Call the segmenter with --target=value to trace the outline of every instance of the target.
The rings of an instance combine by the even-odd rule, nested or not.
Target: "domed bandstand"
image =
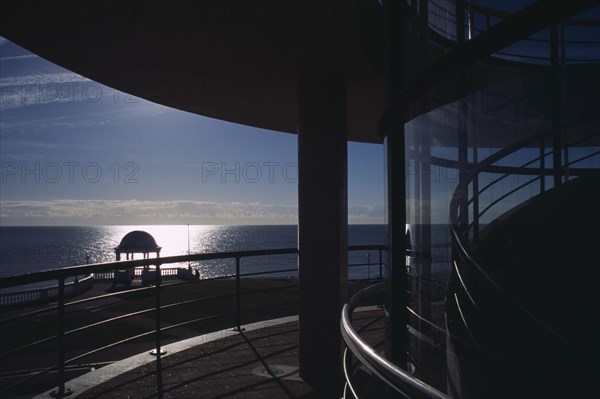
[[[134,259],[134,254],[138,253],[142,253],[144,259],[149,258],[151,253],[155,253],[156,257],[160,257],[161,247],[157,245],[153,236],[144,231],[137,230],[128,233],[123,237],[119,245],[115,249],[116,259],[117,261],[121,260],[121,254],[126,254],[126,260]]]
[[[126,255],[126,260],[133,260],[136,253],[141,253],[144,259],[149,259],[151,253],[155,253],[157,258],[160,257],[161,247],[157,245],[153,236],[144,231],[137,230],[128,233],[123,237],[119,245],[115,249],[116,260],[120,262],[122,253]],[[117,284],[122,284],[130,286],[135,276],[135,268],[114,270],[113,287]],[[146,286],[148,282],[155,280],[154,272],[145,267],[142,273],[142,284]]]

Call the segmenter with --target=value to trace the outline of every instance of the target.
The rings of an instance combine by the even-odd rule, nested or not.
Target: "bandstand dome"
[[[114,248],[116,252],[125,253],[149,253],[151,252],[160,253],[161,247],[157,245],[153,236],[145,231],[136,230],[128,233],[123,237],[118,247]]]

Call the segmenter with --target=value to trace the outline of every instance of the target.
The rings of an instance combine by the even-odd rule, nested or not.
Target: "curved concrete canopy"
[[[347,78],[349,141],[380,142],[376,126],[386,104],[386,93],[381,9],[376,1],[342,0],[328,2],[318,1],[212,1],[190,2],[104,1],[59,1],[31,2],[19,0],[2,2],[0,17],[0,35],[59,65],[98,82],[138,97],[181,110],[237,123],[295,134],[297,127],[296,83],[301,76],[316,74],[341,74]]]

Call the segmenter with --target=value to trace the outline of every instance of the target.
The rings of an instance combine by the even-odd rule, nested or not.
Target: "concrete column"
[[[298,153],[299,231],[298,235],[299,255],[299,355],[300,376],[306,381],[318,385],[322,383],[336,389],[341,385],[335,383],[342,380],[342,340],[339,325],[342,307],[347,297],[347,116],[345,79],[337,76],[313,76],[300,79],[298,86]]]
[[[385,308],[386,340],[386,357],[403,369],[407,368],[408,330],[408,313],[406,307],[409,303],[408,290],[408,278],[406,268],[406,181],[404,111],[400,108],[385,124],[385,145],[387,168],[387,196],[386,200],[388,231],[388,270]],[[407,60],[412,56],[407,49],[413,37],[407,30],[409,26],[413,26],[414,21],[409,18],[408,3],[401,1],[385,1],[383,5],[386,18],[389,48],[389,66],[388,75],[390,100],[395,98],[405,86]],[[398,397],[390,392],[390,397]]]

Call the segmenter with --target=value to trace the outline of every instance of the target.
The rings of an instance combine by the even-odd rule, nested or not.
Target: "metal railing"
[[[12,392],[35,379],[53,372],[57,372],[56,389],[51,396],[56,397],[67,397],[71,393],[66,386],[66,373],[70,365],[103,351],[133,341],[154,336],[154,348],[152,353],[156,355],[156,384],[158,397],[162,397],[163,386],[161,369],[162,341],[162,334],[167,331],[204,322],[227,318],[233,319],[233,330],[242,331],[242,313],[256,312],[279,306],[291,306],[293,303],[270,304],[255,308],[242,310],[242,296],[289,289],[296,285],[287,285],[242,291],[242,280],[246,278],[276,274],[296,272],[298,268],[274,269],[242,273],[242,259],[251,257],[285,255],[297,255],[297,248],[282,248],[278,249],[257,250],[217,253],[196,254],[124,261],[76,266],[0,278],[0,288],[7,288],[54,279],[58,281],[56,304],[24,312],[16,312],[12,315],[4,313],[0,325],[4,331],[8,331],[12,323],[20,322],[55,311],[56,315],[56,335],[42,338],[16,347],[6,348],[0,355],[0,360],[29,351],[43,345],[55,343],[57,360],[56,365],[40,368],[30,373],[22,374],[19,380],[0,388],[0,395],[6,395]],[[67,291],[65,281],[72,276],[109,273],[117,269],[127,269],[155,265],[159,271],[162,265],[168,264],[205,261],[216,259],[230,259],[235,261],[235,273],[210,278],[161,284],[162,273],[157,273],[153,287],[135,288],[131,287],[122,291],[66,302]],[[65,340],[79,333],[89,334],[94,329],[135,317],[150,315],[154,312],[155,324],[154,329],[108,343],[68,358],[68,352],[65,348]],[[127,312],[111,318],[68,329],[67,324],[66,310],[73,309],[73,313],[83,305],[116,297],[129,296],[143,297],[144,293],[154,295],[155,299],[153,307],[132,312]],[[175,289],[188,285],[199,284],[203,282],[226,279],[233,280],[233,292],[215,296],[186,298],[175,303],[164,304],[161,300],[161,291]],[[235,301],[235,305],[229,310],[176,322],[167,326],[162,325],[161,312],[184,306],[226,299]],[[373,266],[378,267],[380,280],[382,279],[384,265],[382,253],[386,248],[382,245],[360,245],[347,247],[349,251],[375,251],[380,256]],[[371,267],[371,261],[368,255],[368,262],[351,264],[348,267]]]
[[[413,376],[388,360],[367,343],[354,328],[352,324],[352,314],[360,302],[367,297],[383,293],[385,289],[385,283],[378,283],[362,290],[353,296],[343,308],[340,324],[342,335],[347,346],[344,356],[344,371],[347,387],[355,398],[359,398],[350,376],[348,354],[348,349],[354,354],[363,365],[395,391],[408,397],[439,399],[448,399],[447,395]]]
[[[428,0],[428,15],[429,29],[434,39],[438,44],[448,48],[456,46],[458,29],[462,29],[467,38],[471,39],[491,29],[497,23],[511,17],[512,13],[488,7],[472,2],[464,2],[463,12],[467,15],[461,19],[456,16],[457,6],[455,2],[441,2],[433,0]],[[594,39],[588,40],[570,38],[567,30],[571,28],[596,26],[600,25],[600,19],[589,19],[569,18],[560,24],[558,31],[557,45],[561,48],[561,64],[598,63],[600,59],[586,56],[582,57],[571,56],[567,57],[567,52],[574,46],[586,46],[597,53],[600,41]],[[520,42],[526,45],[521,50],[508,48],[495,52],[492,56],[499,59],[535,64],[550,63],[552,58],[549,49],[551,40],[549,32],[547,38],[534,36],[525,38]],[[547,55],[532,55],[531,45],[548,45],[543,50],[548,51]],[[458,20],[462,21],[464,26],[457,27]]]
[[[511,314],[513,318],[532,325],[535,329],[552,338],[557,345],[561,345],[592,364],[597,364],[596,360],[576,343],[570,341],[520,303],[516,298],[501,287],[483,266],[474,258],[475,246],[479,240],[479,226],[482,220],[482,216],[500,204],[508,202],[508,209],[496,215],[496,219],[513,211],[548,189],[544,183],[547,176],[554,178],[555,186],[570,178],[598,173],[600,167],[580,168],[572,168],[573,165],[593,157],[600,157],[600,151],[594,151],[571,160],[563,156],[560,165],[545,167],[544,160],[548,156],[566,151],[571,147],[600,136],[600,130],[586,136],[554,148],[548,153],[545,149],[545,139],[552,138],[554,142],[559,134],[558,143],[565,142],[564,131],[574,123],[553,128],[528,137],[495,153],[476,165],[469,164],[469,170],[454,192],[450,205],[450,224],[452,243],[454,251],[453,278],[457,289],[448,299],[457,310],[460,321],[473,347],[479,350],[477,335],[473,333],[477,319],[476,315],[482,315],[481,305],[483,297],[495,298],[496,302],[503,304],[496,311]],[[531,147],[536,141],[540,143],[538,155],[516,167],[501,166],[497,164],[521,149]],[[498,186],[511,175],[532,176],[523,183],[518,183],[506,189],[494,199],[482,206],[481,201],[481,193]],[[536,194],[520,200],[513,195],[536,182],[540,182]],[[479,190],[478,182],[481,173],[492,172],[502,174]],[[600,142],[592,147],[599,148]],[[537,163],[540,167],[531,167]]]
[[[546,166],[545,159],[556,154],[566,154],[569,149],[588,141],[600,137],[600,131],[595,131],[576,140],[564,143],[565,139],[564,134],[567,128],[592,122],[598,124],[598,119],[576,123],[572,123],[548,129],[517,142],[493,154],[478,164],[468,164],[469,169],[464,180],[459,183],[453,195],[450,206],[451,213],[450,218],[451,230],[456,238],[461,237],[460,242],[466,243],[465,239],[472,238],[477,242],[479,231],[479,225],[486,222],[481,218],[491,210],[511,198],[510,209],[516,208],[519,204],[515,202],[515,194],[537,182],[539,187],[536,193],[541,194],[547,190],[545,178],[550,177],[554,178],[555,184],[571,178],[593,174],[599,171],[598,167],[577,168],[572,166],[595,157],[600,159],[600,142],[595,146],[596,150],[574,159],[569,159],[566,155],[561,165],[552,165]],[[511,186],[503,193],[487,203],[482,205],[482,194],[494,188],[499,188],[500,183],[505,182],[509,176],[532,176],[524,182]],[[539,153],[516,167],[497,164],[524,148],[535,148],[536,142]],[[479,189],[479,183],[484,173],[501,175]],[[546,139],[552,138],[552,144],[547,151]],[[522,203],[528,201],[531,197],[527,197]],[[592,129],[599,128],[592,125]]]

